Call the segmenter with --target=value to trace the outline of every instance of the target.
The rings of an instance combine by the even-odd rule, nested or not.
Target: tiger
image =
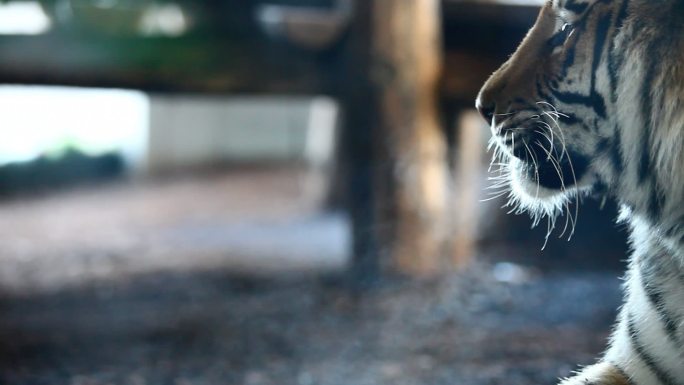
[[[476,99],[476,107],[490,127],[494,158],[493,163],[499,170],[497,184],[515,210],[530,212],[535,222],[546,217],[550,228],[561,228],[557,218],[564,218],[566,228],[573,229],[577,216],[576,207],[583,198],[592,196],[613,199],[621,209],[617,219],[629,230],[630,253],[623,287],[624,299],[606,349],[597,362],[559,381],[564,385],[684,385],[684,0],[549,0],[544,3],[534,24],[514,53],[484,84]]]

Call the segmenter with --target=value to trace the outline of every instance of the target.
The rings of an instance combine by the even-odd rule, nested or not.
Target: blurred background
[[[590,364],[603,348],[620,299],[619,280],[626,251],[624,232],[614,224],[615,204],[588,199],[546,239],[546,223],[532,230],[528,216],[508,214],[505,198],[491,194],[486,148],[489,132],[472,108],[480,84],[512,53],[536,17],[542,0],[0,0],[0,384],[146,385],[233,384],[255,385],[506,384],[552,383],[581,364]]]

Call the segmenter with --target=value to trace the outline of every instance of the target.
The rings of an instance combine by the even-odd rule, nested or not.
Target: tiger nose
[[[490,101],[486,100],[481,96],[476,99],[476,107],[479,112],[486,121],[490,126],[492,125],[495,112],[496,108],[496,104]]]

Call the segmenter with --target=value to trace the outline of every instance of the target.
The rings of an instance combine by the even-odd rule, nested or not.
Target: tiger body
[[[552,0],[544,5],[536,22],[515,53],[485,84],[478,97],[477,106],[491,127],[496,159],[504,177],[499,185],[519,209],[529,211],[535,219],[547,216],[552,227],[561,213],[572,228],[576,217],[571,208],[583,195],[610,195],[621,204],[620,220],[629,224],[632,250],[625,282],[625,298],[607,350],[597,364],[564,381],[564,385],[684,385],[684,0]]]

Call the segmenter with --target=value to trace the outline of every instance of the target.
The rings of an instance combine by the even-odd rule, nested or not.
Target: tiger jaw
[[[511,193],[508,205],[512,206],[519,212],[527,211],[534,220],[535,224],[544,216],[552,219],[568,209],[569,203],[576,201],[581,197],[591,193],[595,178],[588,173],[584,174],[577,182],[559,189],[544,187],[538,180],[536,176],[530,172],[530,166],[516,157],[510,157],[508,165],[508,181]]]
[[[531,146],[518,143],[505,142],[501,136],[493,137],[500,158],[506,164],[503,168],[507,170],[510,188],[513,194],[513,198],[518,208],[528,210],[532,213],[553,216],[571,200],[590,192],[596,178],[589,171],[589,163],[586,158],[568,149],[563,150],[562,154],[555,157],[548,156],[551,153],[539,147],[538,151],[533,151]]]
[[[518,159],[517,166],[521,178],[534,182],[535,192],[542,188],[552,191],[562,191],[572,188],[587,173],[588,163],[586,157],[575,151],[568,145],[562,132],[568,128],[560,126],[556,120],[551,119],[550,123],[544,120],[545,115],[551,116],[549,111],[528,111],[512,114],[499,123],[496,115],[491,122],[491,127],[493,142],[497,147],[502,158]]]
[[[521,177],[531,181],[548,190],[557,191],[563,191],[574,187],[582,177],[586,174],[588,162],[583,157],[576,154],[571,155],[569,151],[565,150],[557,157],[543,151],[540,155],[539,151],[535,152],[531,155],[524,154],[515,157],[518,159],[525,159],[525,161],[521,161],[519,166],[521,173]],[[516,148],[512,152],[517,153]]]
[[[574,195],[580,191],[585,192],[591,189],[593,184],[587,174],[583,173],[579,180],[567,178],[559,178],[554,167],[553,171],[545,167],[536,167],[517,158],[510,158],[510,172],[511,186],[514,193],[521,199],[525,201],[540,201],[538,202],[563,200]]]

